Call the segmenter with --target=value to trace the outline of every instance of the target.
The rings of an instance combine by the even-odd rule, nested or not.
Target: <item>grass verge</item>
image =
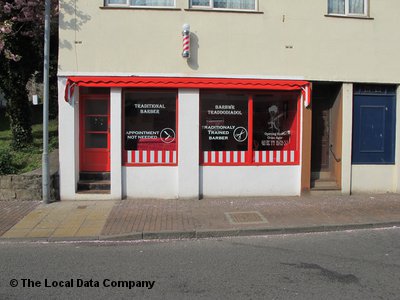
[[[20,174],[34,170],[41,167],[43,142],[42,124],[36,124],[32,126],[32,132],[34,140],[33,144],[26,148],[21,150],[15,151],[11,149],[12,134],[9,125],[8,119],[4,116],[4,112],[0,112],[0,156],[7,158],[7,162],[3,161],[3,165],[6,164],[7,173]],[[58,148],[58,124],[57,120],[49,120],[49,152],[50,152]],[[0,176],[2,172],[0,168]]]

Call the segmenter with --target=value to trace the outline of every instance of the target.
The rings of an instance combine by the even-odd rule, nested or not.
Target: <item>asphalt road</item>
[[[0,243],[0,299],[206,299],[400,299],[400,228],[307,234],[177,241],[165,241],[110,243]]]

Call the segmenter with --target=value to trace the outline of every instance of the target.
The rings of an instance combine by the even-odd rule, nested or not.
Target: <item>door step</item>
[[[336,190],[340,190],[335,180],[323,179],[319,179],[311,182],[311,190],[314,191],[325,191]]]
[[[332,195],[330,196],[337,195],[341,195],[342,193],[341,189],[338,186],[335,180],[329,179],[319,179],[311,181],[311,184],[310,195],[315,196],[321,196]]]
[[[80,180],[110,180],[110,172],[80,172]]]
[[[109,194],[111,189],[110,176],[110,172],[80,172],[80,179],[78,182],[78,193],[83,194]]]
[[[313,196],[340,196],[342,195],[342,191],[338,189],[336,190],[317,190],[311,189],[308,195]]]

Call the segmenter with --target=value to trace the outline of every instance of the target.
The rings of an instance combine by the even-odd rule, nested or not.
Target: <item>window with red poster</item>
[[[299,93],[291,91],[275,92],[267,94],[254,95],[252,100],[253,120],[253,150],[253,163],[276,164],[297,164],[299,155],[299,119],[298,115],[299,107],[298,103]]]
[[[200,98],[201,124],[201,155],[200,160],[203,165],[295,165],[299,163],[299,129],[300,91],[240,92],[220,92],[211,91],[202,93]]]

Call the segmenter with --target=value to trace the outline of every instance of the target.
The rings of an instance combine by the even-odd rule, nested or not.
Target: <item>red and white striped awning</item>
[[[258,79],[222,78],[179,77],[152,77],[130,76],[114,76],[110,77],[98,76],[73,76],[68,78],[65,91],[65,101],[69,102],[73,94],[75,86],[92,87],[116,87],[127,88],[131,87],[142,88],[182,88],[205,89],[219,89],[262,90],[280,90],[289,91],[297,90],[301,91],[303,100],[306,107],[310,105],[311,101],[311,87],[309,81],[295,80],[280,80]]]

